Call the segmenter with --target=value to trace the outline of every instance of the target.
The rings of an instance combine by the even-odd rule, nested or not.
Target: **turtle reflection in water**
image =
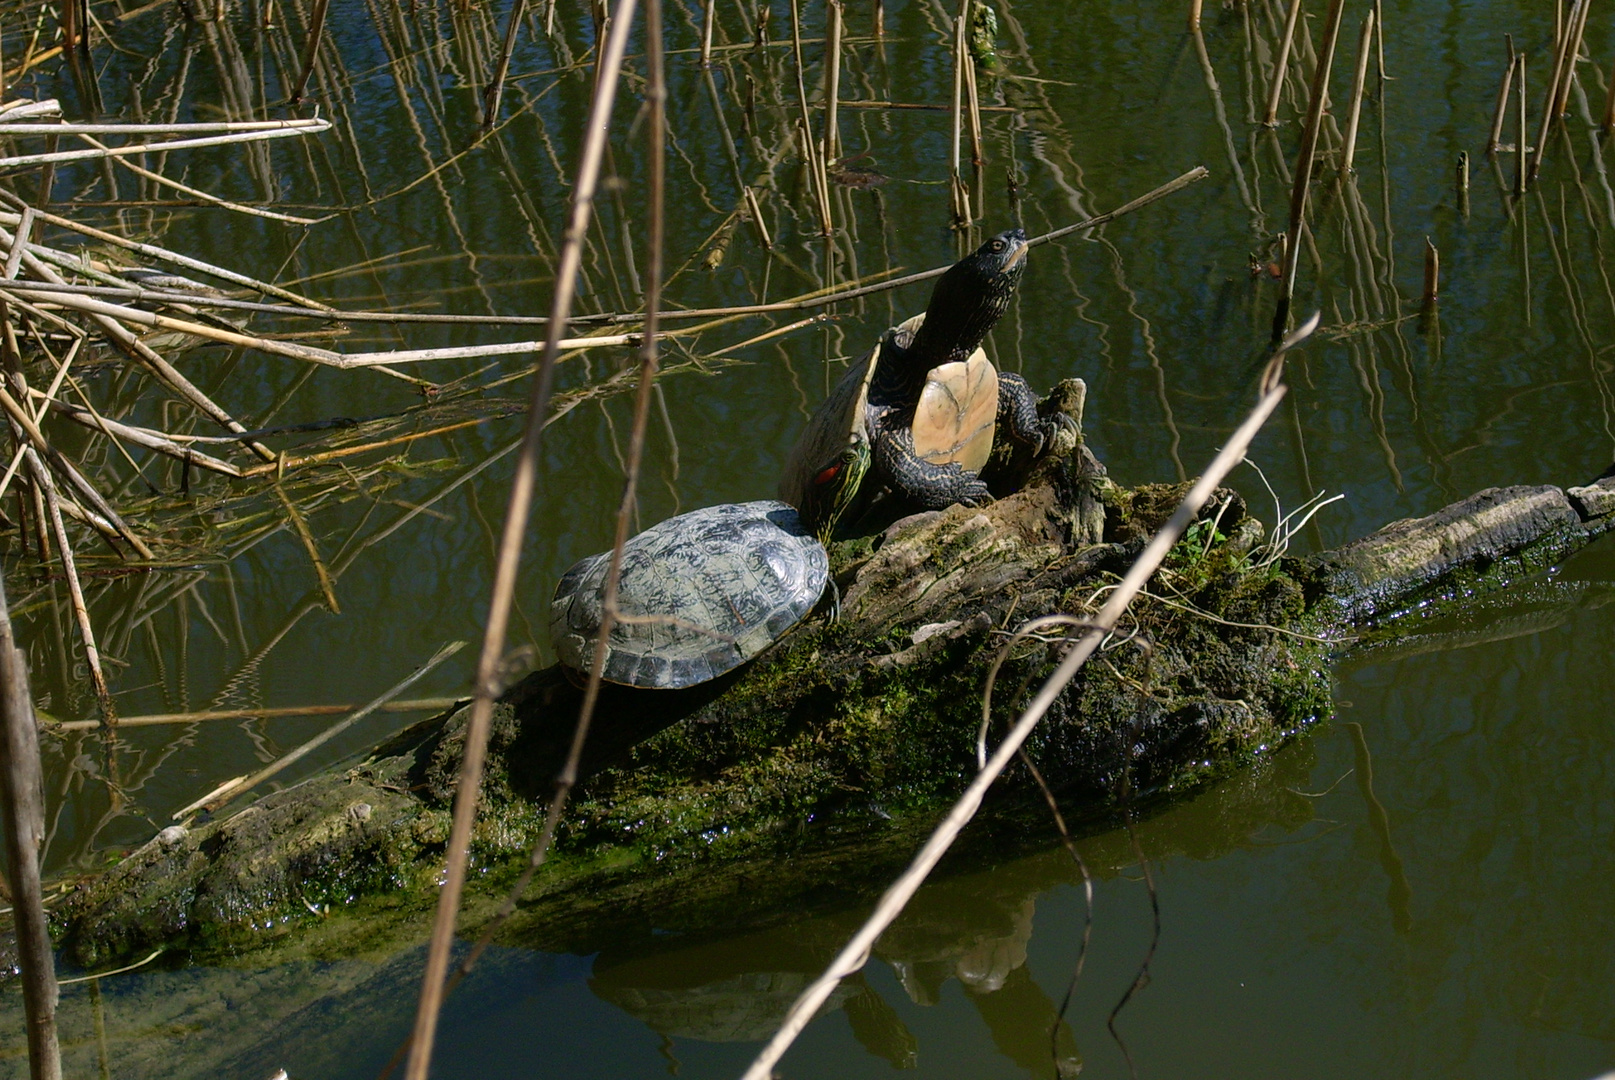
[[[1062,414],[1041,419],[1034,395],[1018,375],[998,373],[979,346],[1006,309],[1022,274],[1028,243],[1018,228],[995,236],[940,277],[926,312],[885,333],[877,347],[843,378],[791,452],[780,490],[785,501],[717,505],[672,518],[630,539],[624,549],[616,622],[608,639],[603,678],[615,683],[655,689],[680,689],[716,678],[761,653],[814,608],[828,580],[828,559],[823,544],[849,509],[866,496],[864,478],[873,465],[878,485],[924,508],[988,503],[992,495],[980,477],[1001,428],[1014,445],[1042,454],[1072,421]],[[551,606],[551,636],[562,663],[578,671],[588,671],[603,613],[602,592],[611,556],[604,552],[574,565],[559,581]]]
[[[957,503],[976,507],[992,500],[981,475],[1001,430],[1011,446],[1039,455],[1054,447],[1056,434],[1075,425],[1064,413],[1040,418],[1036,397],[1020,375],[998,372],[979,346],[1005,311],[1023,274],[1028,243],[1022,230],[1012,229],[993,237],[939,278],[926,311],[885,332],[873,350],[852,366],[812,417],[788,458],[779,496],[816,519],[834,521],[886,489],[908,505],[935,510]],[[849,485],[843,474],[861,460],[871,464],[872,483]]]

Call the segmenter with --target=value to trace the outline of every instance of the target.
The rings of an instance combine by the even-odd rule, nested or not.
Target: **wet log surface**
[[[718,681],[676,692],[607,687],[556,854],[507,931],[530,946],[580,951],[657,931],[768,924],[783,914],[845,903],[880,887],[973,772],[985,670],[1015,628],[1038,614],[1094,611],[1187,485],[1117,488],[1081,447],[1025,476],[1025,489],[978,510],[959,506],[898,521],[882,533],[833,547],[840,617],[829,602],[759,660]],[[1328,661],[1354,637],[1395,634],[1424,616],[1542,571],[1615,525],[1615,478],[1582,487],[1491,488],[1421,519],[1397,522],[1339,550],[1303,560],[1283,556],[1233,491],[1220,491],[1134,607],[1122,634],[1083,671],[1027,747],[1073,820],[1113,814],[1124,774],[1136,798],[1162,799],[1253,763],[1331,712]],[[431,902],[444,848],[465,712],[457,710],[406,729],[354,768],[318,775],[224,818],[171,828],[97,878],[83,882],[54,912],[58,939],[77,963],[100,966],[166,945],[178,955],[208,955],[296,935],[318,955],[356,954],[398,933]],[[563,672],[553,666],[514,685],[498,705],[473,860],[488,889],[470,903],[462,924],[481,922],[541,829],[544,803],[572,731],[580,693]],[[965,845],[1000,853],[1048,841],[1048,823],[1023,774],[1006,776]],[[1059,659],[1060,641],[1023,643],[1001,670],[991,710],[996,731]]]

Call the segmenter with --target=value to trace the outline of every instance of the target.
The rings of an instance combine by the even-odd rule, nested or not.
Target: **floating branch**
[[[1497,152],[1506,116],[1510,90],[1515,71],[1515,59],[1516,55],[1511,34],[1505,36],[1507,51],[1507,63],[1499,89],[1491,131],[1484,151],[1489,157]]]

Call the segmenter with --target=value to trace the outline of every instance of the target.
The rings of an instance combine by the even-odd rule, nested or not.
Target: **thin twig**
[[[1278,57],[1275,63],[1272,81],[1264,115],[1263,124],[1270,127],[1276,124],[1280,96],[1287,73],[1289,59],[1292,51],[1294,38],[1300,16],[1301,0],[1291,0]]]
[[[619,0],[604,48],[601,71],[586,122],[584,143],[567,227],[556,273],[549,332],[533,391],[500,540],[489,611],[467,726],[442,886],[413,1031],[405,1080],[426,1080],[432,1051],[452,939],[465,880],[469,843],[476,810],[494,701],[498,695],[506,631],[514,600],[516,577],[536,481],[538,450],[546,423],[554,370],[575,291],[583,243],[590,222],[603,152],[636,0]]]
[[[324,744],[382,708],[463,648],[467,642],[453,641],[442,646],[428,660],[409,675],[351,715],[295,748],[251,776],[237,780],[174,813],[172,818],[179,821],[202,808],[213,814],[235,798],[281,772]]]

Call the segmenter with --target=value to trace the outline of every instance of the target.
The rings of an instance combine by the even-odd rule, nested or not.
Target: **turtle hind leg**
[[[1075,420],[1060,411],[1046,418],[1038,414],[1038,398],[1021,375],[1014,373],[998,372],[999,399],[997,419],[999,430],[1007,434],[1014,442],[1030,447],[1036,456],[1054,444],[1054,436],[1063,428],[1075,426]]]

